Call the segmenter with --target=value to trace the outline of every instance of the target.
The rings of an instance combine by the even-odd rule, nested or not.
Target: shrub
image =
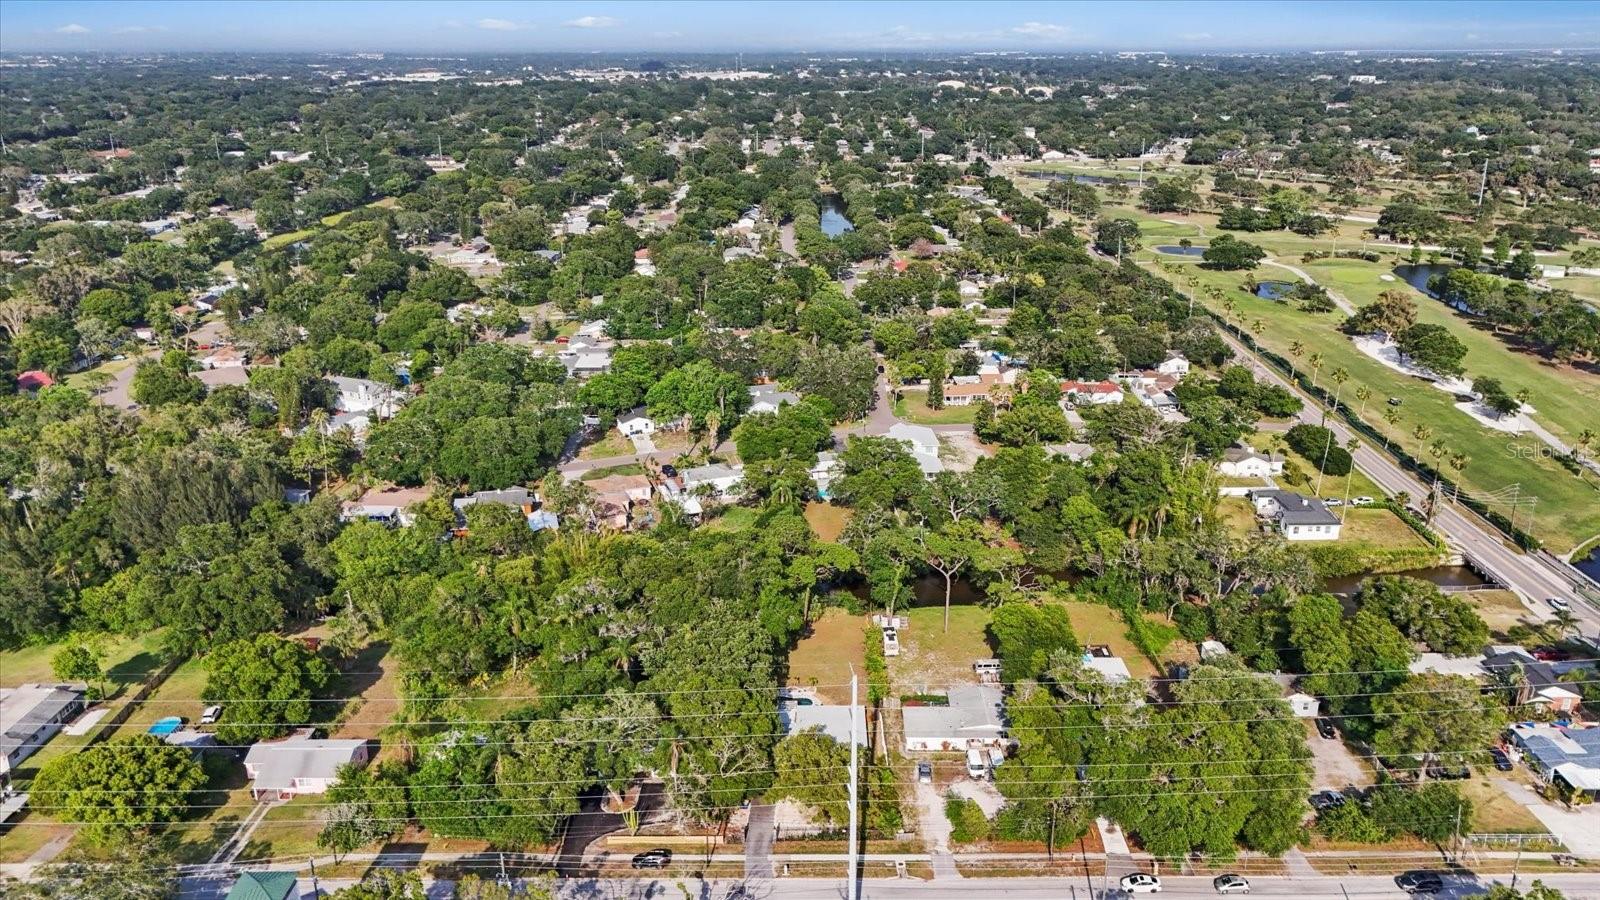
[[[1354,463],[1350,453],[1338,445],[1333,432],[1326,428],[1308,424],[1299,424],[1291,428],[1286,435],[1286,440],[1290,447],[1307,459],[1314,466],[1318,466],[1324,474],[1342,476],[1349,473]]]
[[[946,800],[946,814],[952,826],[951,840],[956,843],[975,843],[983,840],[989,835],[990,825],[982,810],[975,801],[951,795]]]
[[[1394,835],[1383,827],[1362,804],[1354,802],[1347,802],[1322,812],[1317,816],[1316,825],[1318,831],[1331,840],[1355,843],[1383,843]]]

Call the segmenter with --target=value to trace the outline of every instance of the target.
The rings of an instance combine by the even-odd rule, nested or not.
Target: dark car
[[[1504,772],[1513,771],[1513,762],[1507,753],[1499,747],[1491,748],[1490,753],[1496,770]]]
[[[1388,405],[1397,407],[1402,405],[1402,399],[1395,397],[1390,397],[1387,401]]]
[[[677,477],[678,471],[673,464],[663,464],[661,467],[661,472],[664,477],[671,478]]]
[[[1428,777],[1439,780],[1464,780],[1471,778],[1471,771],[1469,767],[1463,764],[1451,766],[1447,765],[1435,764],[1427,768]]]
[[[1397,887],[1409,894],[1425,893],[1430,894],[1440,892],[1443,888],[1443,882],[1441,877],[1436,873],[1428,871],[1409,871],[1396,876],[1394,880]]]
[[[1339,791],[1325,790],[1312,795],[1309,802],[1317,812],[1325,811],[1344,804],[1346,800],[1345,796]]]
[[[1315,720],[1315,724],[1318,734],[1324,739],[1332,740],[1338,738],[1338,731],[1330,719],[1320,717]]]
[[[672,857],[672,851],[665,848],[656,848],[639,853],[632,858],[631,865],[633,869],[664,869],[670,864]]]

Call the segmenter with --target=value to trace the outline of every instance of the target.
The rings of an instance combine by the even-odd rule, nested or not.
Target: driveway
[[[945,799],[936,786],[918,781],[914,787],[919,819],[919,827],[924,843],[932,857],[931,862],[934,880],[954,880],[962,877],[956,866],[950,847],[951,825],[945,813]]]
[[[775,838],[775,823],[774,806],[769,803],[752,803],[749,810],[749,820],[745,831],[744,850],[744,873],[746,880],[757,879],[771,879],[774,875],[771,855]]]
[[[629,437],[637,454],[650,454],[656,452],[656,448],[651,437],[645,434],[636,434]]]
[[[1313,725],[1309,720],[1306,724],[1308,733],[1307,742],[1312,752],[1314,771],[1312,787],[1313,791],[1328,790],[1342,790],[1351,786],[1363,786],[1373,783],[1373,776],[1360,763],[1359,758],[1339,739],[1332,740],[1324,739],[1316,733]]]
[[[1524,806],[1575,855],[1587,859],[1600,858],[1600,807],[1591,805],[1575,811],[1549,803],[1527,786],[1511,779],[1495,776],[1491,780],[1511,798]]]

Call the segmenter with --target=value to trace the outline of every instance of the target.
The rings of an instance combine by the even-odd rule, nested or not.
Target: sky
[[[1600,2],[1527,0],[1520,2],[1411,2],[1323,0],[1319,2],[1008,2],[1004,0],[873,2],[723,0],[719,2],[442,2],[403,0],[157,2],[153,0],[0,0],[0,51],[373,51],[446,53],[572,51],[637,51],[674,52],[1023,50],[1064,52],[1109,49],[1159,49],[1175,52],[1275,49],[1462,50],[1600,47]]]

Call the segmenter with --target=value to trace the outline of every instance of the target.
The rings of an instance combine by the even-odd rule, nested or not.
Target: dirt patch
[[[979,459],[986,455],[975,434],[968,432],[940,434],[940,458],[949,470],[960,472],[971,471]]]
[[[1531,614],[1515,593],[1508,590],[1491,590],[1487,591],[1475,591],[1460,595],[1470,602],[1491,630],[1498,634],[1503,634],[1513,626],[1521,624],[1537,624],[1537,618]]]
[[[990,615],[989,609],[976,606],[953,606],[950,611],[949,630],[944,629],[943,607],[919,607],[905,612],[910,624],[899,633],[901,654],[888,660],[891,678],[895,690],[901,693],[941,691],[954,684],[976,683],[977,679],[972,669],[974,660],[992,658],[993,652],[985,637]]]
[[[852,511],[845,507],[836,506],[830,503],[813,501],[805,505],[804,517],[819,540],[827,542],[837,542],[839,537],[847,526],[852,516]]]
[[[789,657],[788,686],[812,688],[823,703],[841,704],[849,702],[849,682],[852,665],[858,674],[865,674],[865,657],[864,638],[867,621],[865,617],[852,615],[841,609],[829,609],[812,624],[808,633],[799,641]]]
[[[1005,805],[1005,798],[992,783],[972,780],[967,777],[955,781],[949,785],[949,791],[957,796],[974,801],[980,807],[987,818],[993,819]]]
[[[1312,753],[1314,770],[1312,790],[1341,790],[1353,786],[1365,786],[1374,783],[1373,775],[1340,739],[1325,739],[1316,733],[1312,722],[1306,721],[1307,743]]]

